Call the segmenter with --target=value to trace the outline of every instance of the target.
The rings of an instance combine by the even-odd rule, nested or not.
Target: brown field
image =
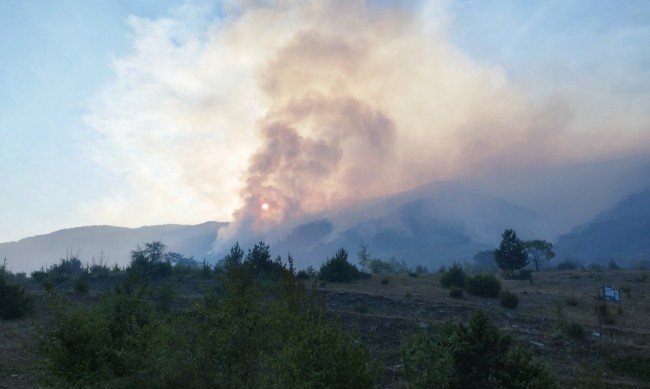
[[[436,274],[421,274],[414,278],[406,274],[374,275],[371,279],[349,283],[306,284],[308,289],[313,288],[324,296],[327,311],[345,327],[358,332],[371,351],[382,361],[384,368],[382,387],[400,388],[407,387],[402,381],[399,348],[402,339],[420,328],[449,320],[465,321],[475,309],[486,310],[500,328],[511,333],[516,340],[533,348],[535,357],[554,371],[564,388],[624,387],[639,388],[650,387],[650,383],[612,370],[610,362],[619,357],[629,355],[650,356],[650,279],[650,270],[618,270],[578,271],[534,273],[534,282],[501,279],[502,285],[519,295],[520,303],[516,309],[501,308],[498,300],[465,295],[460,298],[448,298],[448,290],[441,287]],[[41,361],[34,349],[35,328],[47,326],[49,311],[44,290],[34,282],[25,281],[26,288],[36,296],[34,313],[29,317],[13,321],[0,321],[0,388],[38,388]],[[202,295],[215,281],[211,280],[185,279],[181,280],[164,281],[178,288],[177,306],[181,308]],[[597,291],[604,285],[621,288],[622,305],[608,303],[608,321],[602,324],[602,336],[594,336],[599,329],[597,311]],[[83,304],[96,299],[112,285],[92,283],[89,296],[76,297],[68,286],[68,297],[76,303]],[[580,324],[586,331],[586,339],[576,339],[561,333],[560,323],[573,321]],[[530,342],[543,343],[543,348],[533,346]],[[389,278],[386,284],[380,281],[385,277]]]

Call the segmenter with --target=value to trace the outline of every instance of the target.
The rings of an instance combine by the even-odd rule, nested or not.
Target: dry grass
[[[380,276],[350,284],[329,284],[324,288],[318,288],[327,296],[328,310],[342,316],[357,315],[357,322],[350,320],[352,326],[366,333],[367,341],[379,340],[375,348],[386,351],[382,344],[396,337],[402,337],[422,326],[450,320],[465,320],[476,308],[486,310],[499,325],[523,343],[531,341],[544,344],[544,350],[536,349],[535,355],[554,370],[561,380],[563,387],[589,388],[596,387],[650,387],[650,383],[643,383],[632,377],[618,375],[608,367],[608,360],[632,353],[650,353],[650,282],[642,282],[644,271],[610,270],[595,272],[574,271],[535,273],[533,282],[500,279],[502,285],[520,297],[519,306],[513,310],[500,307],[498,300],[465,295],[461,298],[449,298],[449,290],[441,287],[436,274],[419,275],[416,279],[405,274],[390,275],[390,283],[383,285]],[[603,285],[620,288],[627,284],[631,298],[622,292],[621,312],[616,304],[608,303],[608,316],[613,319],[613,324],[602,324],[602,337],[593,336],[599,328],[596,308],[599,302],[597,294]],[[560,325],[576,322],[584,328],[586,336],[583,340],[573,338],[561,332]],[[369,308],[366,314],[355,313],[349,304],[363,300]],[[393,363],[398,364],[396,349],[388,353],[388,367]],[[363,320],[375,321],[379,316],[384,322],[364,327]],[[637,283],[630,283],[629,279],[638,279]],[[396,378],[395,387],[400,384]]]

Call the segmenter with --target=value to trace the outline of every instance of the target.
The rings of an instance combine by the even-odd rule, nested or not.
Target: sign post
[[[602,340],[602,317],[607,311],[606,305],[608,301],[620,304],[619,305],[619,310],[621,310],[621,302],[620,293],[619,289],[612,287],[608,287],[603,285],[602,290],[603,294],[602,298],[603,302],[602,303],[603,305],[598,308],[599,331],[599,335]],[[600,301],[600,293],[601,289],[599,289],[598,294],[598,298]]]

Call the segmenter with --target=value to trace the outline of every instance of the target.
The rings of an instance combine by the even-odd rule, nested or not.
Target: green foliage
[[[455,263],[449,268],[441,269],[440,275],[440,279],[441,285],[445,288],[455,287],[464,288],[465,284],[466,275],[461,265],[456,263]]]
[[[453,298],[459,298],[463,296],[464,292],[463,288],[457,287],[451,287],[449,291],[449,296]]]
[[[473,276],[467,277],[465,283],[465,288],[468,293],[477,296],[492,298],[496,298],[501,290],[501,285],[498,279],[492,275],[478,274]]]
[[[498,296],[500,301],[501,306],[505,308],[514,309],[518,306],[519,300],[518,296],[507,289],[505,289],[500,291]]]
[[[511,229],[506,229],[502,235],[502,240],[498,248],[494,252],[495,259],[498,265],[502,270],[506,270],[513,274],[514,270],[520,269],[528,265],[529,261],[527,252],[523,242],[518,238],[516,232]]]
[[[0,264],[0,319],[17,319],[22,317],[29,313],[33,306],[33,300],[31,296],[26,293],[24,287],[23,287],[12,282],[10,278],[11,273],[6,269],[6,259],[1,266]]]
[[[395,271],[389,262],[376,258],[369,260],[369,264],[368,267],[371,273],[373,274],[390,273],[394,273]]]
[[[348,252],[342,248],[338,250],[333,258],[329,258],[326,262],[322,264],[319,273],[319,277],[323,280],[330,282],[345,282],[369,277],[369,274],[360,272],[356,267],[348,262]]]
[[[578,339],[584,339],[586,334],[584,329],[582,325],[574,321],[572,321],[564,326],[562,329],[564,334],[571,337]]]
[[[368,252],[368,246],[361,240],[360,242],[360,246],[359,250],[357,254],[359,263],[363,272],[367,272],[370,261],[370,256]]]
[[[151,332],[156,327],[150,306],[143,298],[145,290],[140,288],[136,293],[131,287],[122,285],[104,297],[101,303],[88,307],[75,307],[67,305],[60,297],[53,295],[52,300],[54,315],[52,328],[41,336],[39,343],[40,350],[46,355],[47,380],[50,385],[57,387],[119,387],[118,383],[135,374],[146,363],[147,357],[146,351]]]
[[[78,277],[75,279],[74,286],[75,293],[80,294],[87,294],[89,291],[90,286],[89,283],[89,279],[90,275],[88,271],[83,271],[85,272],[80,273]]]
[[[172,285],[167,284],[163,286],[155,293],[157,301],[157,308],[160,313],[166,314],[170,312],[173,303],[176,297],[176,291]]]
[[[387,273],[391,273],[408,272],[409,268],[404,261],[399,261],[393,257],[388,261],[387,261],[376,258],[370,260],[368,267],[371,273],[376,274]]]
[[[69,255],[65,258],[61,258],[58,264],[51,265],[46,273],[47,277],[55,284],[60,284],[71,278],[76,277],[85,271],[83,264],[77,256],[73,255]]]
[[[542,259],[550,260],[555,257],[555,253],[553,251],[553,246],[550,242],[543,240],[536,239],[538,240],[531,240],[523,242],[528,256],[532,259],[535,266],[537,272],[539,272],[540,263]]]
[[[277,266],[275,262],[272,259],[271,253],[269,245],[263,242],[259,242],[251,249],[249,249],[243,264],[249,267],[254,275],[272,276],[277,271],[279,271],[281,266]]]
[[[131,252],[131,261],[127,269],[127,275],[135,280],[144,279],[153,279],[161,277],[170,276],[173,270],[172,265],[169,258],[165,258],[166,250],[166,245],[159,241],[149,243],[145,243],[143,249],[139,246]]]
[[[57,297],[53,297],[54,319],[52,328],[41,335],[40,348],[47,360],[47,383],[54,387],[122,388],[132,387],[153,388],[276,387],[318,387],[371,388],[376,381],[379,370],[356,337],[325,321],[324,305],[312,295],[304,292],[303,283],[298,281],[291,270],[283,269],[276,279],[264,280],[253,274],[254,266],[233,266],[223,272],[221,292],[212,292],[187,312],[175,312],[168,309],[154,309],[148,298],[147,288],[127,282],[105,296],[100,303],[88,306],[72,307]],[[162,304],[171,294],[164,288],[153,295]]]
[[[101,262],[99,263],[94,263],[87,268],[90,278],[98,279],[103,278],[110,277],[112,270],[108,267],[106,263]]]
[[[608,364],[610,368],[618,374],[630,376],[646,382],[650,382],[650,356],[646,355],[628,355],[611,358]]]
[[[305,281],[310,279],[310,277],[306,270],[301,270],[297,272],[296,277],[301,280]]]
[[[223,258],[215,267],[215,272],[220,273],[232,270],[235,268],[242,266],[245,254],[244,250],[240,246],[237,241],[230,249],[230,253]]]
[[[318,274],[314,268],[312,267],[314,266],[310,266],[306,269],[298,271],[296,275],[298,279],[305,280],[316,278]]]
[[[408,340],[402,348],[402,356],[404,363],[404,374],[413,388],[554,388],[559,387],[548,370],[534,362],[529,350],[513,345],[511,338],[500,331],[482,310],[472,314],[467,327],[461,323],[447,323],[440,328],[431,327]]]

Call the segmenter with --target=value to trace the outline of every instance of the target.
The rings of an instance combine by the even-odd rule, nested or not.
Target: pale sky
[[[250,191],[289,184],[305,200],[300,211],[322,211],[323,204],[393,192],[438,179],[470,177],[474,171],[517,160],[523,167],[588,161],[650,153],[650,0],[504,1],[272,1],[245,1],[99,0],[95,1],[5,0],[0,6],[0,243],[64,228],[96,224],[126,226],[230,220],[235,209],[259,197]],[[272,172],[257,185],[246,180],[256,174],[251,161],[265,161],[274,144],[267,132],[271,121],[310,129],[297,131],[317,144],[344,141],[340,162],[349,168],[287,179],[287,172]],[[369,122],[385,142],[390,160],[373,159],[372,152],[363,157],[357,143],[373,138],[322,135],[324,124],[342,126],[336,113],[351,111],[362,127]],[[380,171],[357,185],[359,168],[351,155],[371,160]],[[310,112],[309,118],[301,117],[293,103],[299,99]],[[313,180],[328,182],[328,190],[313,191]],[[302,159],[298,167],[314,166]]]

